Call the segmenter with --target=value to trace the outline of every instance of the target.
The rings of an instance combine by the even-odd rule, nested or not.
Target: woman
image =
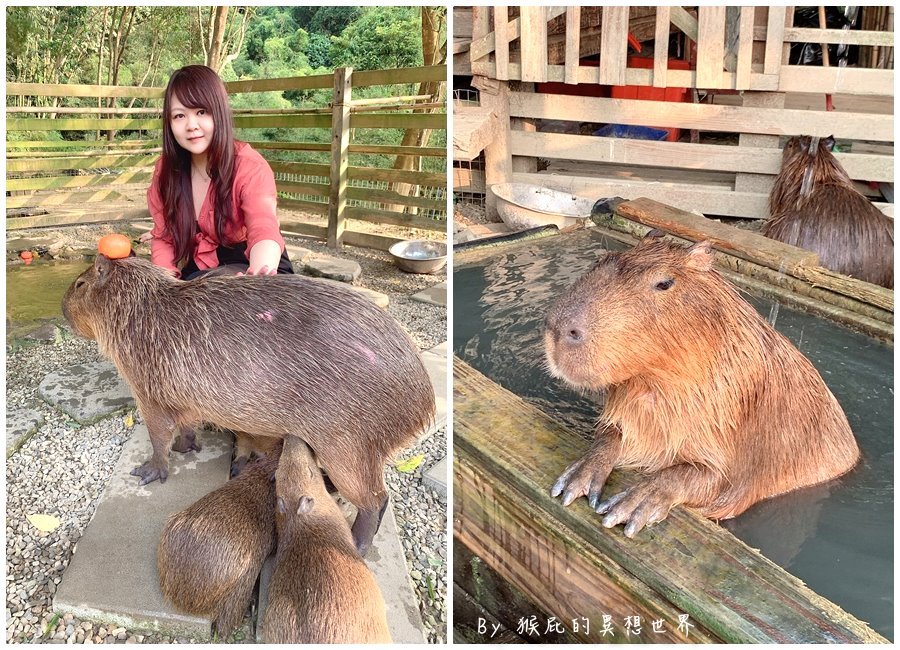
[[[156,166],[148,194],[148,206],[154,221],[151,244],[151,260],[158,265],[169,269],[187,281],[224,265],[235,273],[259,274],[293,273],[276,216],[276,191],[274,175],[266,161],[246,143],[234,140],[231,110],[224,84],[212,68],[191,64],[174,72],[166,89],[163,110],[163,153]]]

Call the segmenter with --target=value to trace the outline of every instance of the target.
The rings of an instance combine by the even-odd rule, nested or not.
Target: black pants
[[[232,247],[219,246],[216,251],[220,267],[225,266],[244,267],[236,270],[245,271],[249,268],[248,259],[246,255],[247,242],[242,242]],[[195,279],[208,273],[214,269],[199,270],[193,258],[181,269],[181,279],[186,280]],[[277,270],[277,274],[293,274],[294,270],[286,250],[282,253]]]

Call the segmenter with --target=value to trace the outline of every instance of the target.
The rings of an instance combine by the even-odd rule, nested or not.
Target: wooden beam
[[[670,13],[671,21],[677,27],[691,40],[696,43],[698,39],[698,25],[697,20],[693,16],[680,6],[673,6]]]
[[[653,87],[667,87],[668,55],[669,41],[671,18],[671,7],[667,6],[657,6],[656,11],[655,21],[656,19],[654,45]]]
[[[146,208],[113,208],[106,210],[91,209],[87,210],[67,210],[62,212],[44,215],[27,217],[10,217],[6,219],[6,226],[7,230],[67,225],[75,225],[116,221],[130,221],[150,219],[150,211]]]
[[[627,38],[630,6],[604,6],[602,10],[601,40],[600,45],[600,62],[597,83],[605,85],[624,85],[626,80],[627,54],[628,43]]]
[[[571,622],[585,616],[602,622],[602,614],[611,615],[617,629],[613,640],[628,640],[622,628],[625,617],[640,615],[647,621],[663,619],[665,632],[641,640],[717,642],[885,642],[864,624],[808,589],[797,579],[733,537],[729,532],[686,508],[675,508],[666,519],[633,540],[625,538],[620,529],[606,530],[583,498],[566,508],[548,495],[548,487],[573,459],[583,457],[588,442],[455,358],[454,363],[454,535],[495,570],[572,631]],[[633,485],[637,476],[615,471],[609,483],[609,494]],[[677,628],[678,614],[687,614],[694,625],[687,640]],[[582,629],[579,640],[604,641],[593,623],[588,637]],[[497,436],[498,431],[517,432],[511,436]]]
[[[344,230],[344,244],[347,245],[386,251],[394,244],[404,240],[401,239],[366,233]],[[281,222],[281,233],[288,235],[298,235],[310,236],[325,240],[327,236],[327,227],[303,222]]]
[[[511,93],[509,103],[511,116],[588,122],[611,123],[746,133],[755,133],[775,135],[834,135],[839,138],[893,142],[893,118],[885,115],[855,115],[783,109],[779,110],[726,106],[633,100],[626,100],[541,94]]]
[[[331,121],[332,131],[331,165],[329,175],[330,183],[327,245],[332,248],[340,248],[342,244],[347,204],[350,132],[351,124],[350,114],[352,95],[352,68],[344,67],[335,70]]]
[[[717,87],[721,82],[724,65],[725,47],[724,42],[726,18],[726,8],[722,6],[701,6],[699,9],[697,51],[697,87],[701,88],[712,87]]]
[[[152,171],[126,171],[120,174],[102,174],[79,176],[61,176],[14,179],[6,179],[6,191],[25,191],[46,190],[100,186],[113,186],[135,184],[148,184],[152,177]]]
[[[818,43],[894,47],[894,32],[887,32],[856,30],[822,29],[811,28],[785,27],[783,40],[788,43]],[[753,35],[754,40],[765,41],[767,36],[767,29],[764,25],[754,28]]]
[[[374,223],[379,223],[426,230],[446,232],[447,220],[436,219],[363,207],[347,207],[346,212],[346,217],[352,219],[358,219]]]
[[[502,80],[508,80],[509,48],[508,25],[508,8],[504,6],[495,6],[492,8],[494,20],[496,78]]]
[[[486,107],[458,105],[454,107],[453,116],[453,159],[471,161],[478,157],[484,149],[496,136],[500,128],[496,114]],[[509,128],[505,124],[502,128]]]
[[[751,80],[753,45],[753,24],[755,7],[740,7],[739,37],[735,79],[735,88],[739,90],[749,89]]]
[[[6,95],[28,96],[85,97],[99,98],[116,97],[131,97],[157,99],[163,99],[165,88],[161,87],[145,87],[69,84],[14,83],[6,83]]]
[[[577,84],[577,69],[580,64],[580,49],[581,27],[580,21],[581,9],[579,6],[571,6],[566,8],[566,29],[565,34],[566,38],[565,53],[565,84]]]
[[[784,35],[786,11],[785,7],[769,6],[768,11],[767,34],[765,49],[764,74],[771,75],[779,75],[782,64],[783,37]]]
[[[523,45],[520,49],[522,63],[521,74],[521,80],[528,82],[541,82],[545,80],[545,72],[547,64],[547,25],[546,8],[542,6],[521,6],[520,11],[520,40]]]

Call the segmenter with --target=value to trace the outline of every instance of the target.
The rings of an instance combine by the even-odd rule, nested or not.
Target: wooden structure
[[[413,171],[352,165],[351,154],[428,157],[446,160],[446,148],[354,143],[353,133],[359,129],[447,129],[445,103],[431,96],[411,95],[396,86],[446,81],[445,65],[392,70],[356,71],[343,67],[332,75],[226,82],[228,94],[333,89],[333,101],[327,106],[305,109],[258,109],[235,111],[236,137],[245,128],[298,129],[331,129],[330,143],[271,141],[250,142],[268,159],[276,177],[279,194],[279,216],[284,230],[324,238],[334,247],[343,243],[386,249],[396,239],[346,230],[346,218],[444,232],[446,228],[446,171]],[[164,88],[7,83],[7,97],[96,97],[146,98],[159,101],[159,108],[116,108],[7,106],[7,132],[97,132],[97,139],[7,141],[7,208],[36,208],[36,216],[9,216],[7,229],[99,221],[148,219],[149,215],[143,196],[160,152],[160,109]],[[330,165],[286,161],[294,152],[320,152],[330,156]],[[328,216],[328,227],[298,222],[290,214],[294,210]],[[353,100],[353,89],[371,86],[385,87],[382,97]],[[112,130],[138,132],[138,139],[99,140],[99,133]],[[127,190],[138,198],[123,202]],[[412,186],[413,192],[398,191],[398,186]],[[22,113],[37,113],[38,117],[23,117]]]
[[[534,183],[591,198],[617,195],[626,198],[649,197],[685,209],[713,215],[754,218],[767,217],[767,196],[781,163],[781,135],[835,135],[842,149],[836,156],[854,180],[893,183],[893,70],[865,66],[892,65],[893,32],[794,28],[792,7],[520,7],[457,8],[454,13],[454,74],[473,75],[487,119],[499,120],[500,129],[471,129],[454,140],[464,160],[481,147],[485,155],[484,179],[471,172],[459,174],[453,188],[470,189],[507,181]],[[803,42],[859,45],[861,50],[889,52],[890,57],[862,56],[855,67],[789,65],[790,44]],[[682,129],[692,133],[691,141],[663,142],[582,135],[603,124]],[[646,89],[684,88],[693,103],[615,98],[617,88]],[[689,69],[670,68],[670,39],[682,33]],[[628,32],[643,45],[644,67],[628,56]],[[863,13],[883,10],[892,16],[893,8],[864,7]],[[826,111],[826,95],[833,96],[834,111]],[[552,121],[557,132],[546,131]]]

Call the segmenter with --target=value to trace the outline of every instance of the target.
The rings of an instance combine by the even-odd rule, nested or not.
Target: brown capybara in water
[[[551,374],[582,390],[608,390],[607,402],[592,445],[584,458],[569,466],[550,490],[553,496],[563,495],[564,506],[585,494],[607,528],[626,522],[625,534],[631,538],[644,526],[664,519],[673,506],[685,504],[714,519],[734,517],[762,499],[832,479],[850,470],[858,461],[858,447],[842,409],[810,362],[783,336],[774,330],[713,268],[714,254],[708,241],[686,248],[667,243],[652,233],[630,251],[605,254],[592,269],[573,284],[548,312],[545,324],[546,357]],[[635,468],[649,475],[635,486],[600,503],[600,493],[613,468]]]
[[[390,643],[384,600],[373,575],[354,546],[350,528],[335,501],[328,493],[312,452],[302,440],[292,437],[285,441],[285,448],[276,475],[278,541],[274,571],[268,592],[268,601],[262,624],[262,639],[268,643]]]
[[[206,277],[180,282],[166,271],[140,258],[110,260],[101,255],[70,287],[63,300],[63,311],[77,334],[97,340],[101,352],[111,359],[131,388],[149,430],[154,456],[135,471],[143,484],[168,477],[168,457],[175,430],[205,422],[228,429],[273,437],[298,436],[309,444],[341,494],[360,509],[352,533],[362,553],[368,549],[388,500],[382,470],[388,458],[415,439],[433,419],[435,404],[433,389],[416,347],[397,322],[376,305],[349,288],[296,275]]]
[[[821,139],[804,136],[791,138],[784,148],[782,166],[769,198],[770,217],[760,232],[766,236],[817,253],[822,266],[851,277],[889,288],[893,288],[893,220],[885,215],[853,187],[850,178],[830,151],[834,138]]]
[[[242,620],[252,596],[255,584],[265,560],[275,549],[275,474],[281,449],[275,447],[270,455],[247,466],[241,474],[168,519],[158,544],[157,558],[161,589],[164,596],[180,610],[191,614],[212,616],[219,639],[227,637]]]

